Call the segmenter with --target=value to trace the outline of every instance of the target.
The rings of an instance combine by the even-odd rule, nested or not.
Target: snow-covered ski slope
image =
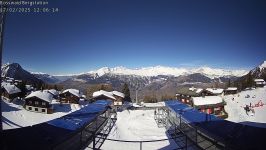
[[[224,97],[227,104],[225,107],[225,109],[229,116],[227,120],[234,122],[238,122],[254,126],[266,127],[266,87],[262,87],[264,88],[258,88],[250,90],[240,92],[240,93],[232,95],[228,95]],[[252,111],[248,112],[245,111],[244,108],[247,104],[249,107],[251,103],[251,109],[254,109],[254,114]]]

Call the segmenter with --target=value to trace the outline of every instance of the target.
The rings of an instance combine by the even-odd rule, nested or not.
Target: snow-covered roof
[[[109,92],[102,90],[98,91],[97,91],[93,93],[93,98],[99,97],[99,96],[103,95],[107,97],[113,99],[117,99],[113,96],[113,92]]]
[[[68,92],[78,97],[81,97],[82,95],[80,91],[76,89],[67,89],[65,90],[61,93],[65,93]]]
[[[192,87],[188,89],[191,91],[195,91],[197,89],[193,87]]]
[[[206,90],[214,94],[223,94],[221,93],[225,90],[224,89],[220,89],[216,88],[218,89],[214,88],[207,88]]]
[[[113,95],[114,95],[124,98],[125,97],[124,93],[116,91],[112,91]]]
[[[50,103],[50,101],[51,103],[53,99],[53,95],[50,93],[46,91],[36,91],[31,93],[24,99],[32,98],[33,97],[37,97],[41,99]]]
[[[13,82],[13,80],[9,79],[7,80],[5,81],[7,82]]]
[[[228,91],[233,91],[237,90],[237,87],[229,87],[225,90]]]
[[[1,86],[6,90],[8,94],[13,94],[21,92],[21,90],[14,85],[9,83],[3,82],[2,82]]]
[[[218,104],[223,102],[222,98],[218,96],[206,96],[204,97],[193,97],[192,99],[194,103],[194,105],[199,106],[205,105]]]
[[[35,88],[31,85],[25,85],[26,89],[29,90],[33,90]]]
[[[262,79],[254,79],[255,82],[264,82],[264,80]]]
[[[203,89],[199,88],[196,90],[196,93],[199,93],[203,91]]]
[[[53,95],[55,95],[55,96],[59,94],[59,92],[58,91],[54,89],[49,89],[51,90],[42,90],[48,92],[49,92]]]

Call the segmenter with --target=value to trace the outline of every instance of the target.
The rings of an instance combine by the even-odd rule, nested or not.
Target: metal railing
[[[167,117],[167,123],[166,127],[168,130],[168,132],[174,132],[169,134],[172,136],[178,134],[184,134],[187,138],[188,142],[187,140],[186,144],[193,145],[193,149],[205,149],[203,150],[212,149],[225,149],[225,145],[222,143],[212,138],[208,132],[204,132],[203,129],[200,128],[189,123],[186,119],[182,117],[182,115],[171,112],[168,108],[164,107],[165,108],[160,108],[165,112],[167,112],[167,115],[163,115]],[[176,142],[176,143],[180,145],[180,143]]]
[[[99,149],[99,148],[102,144],[103,143],[115,122],[116,118],[111,117],[116,115],[110,111],[112,110],[108,110],[100,114],[89,124],[65,138],[61,143],[57,143],[52,146],[51,149],[56,150],[62,150],[60,149],[69,150],[77,150],[82,149],[90,145],[92,146],[92,149]],[[101,134],[101,140],[97,137]]]
[[[113,139],[107,138],[104,140],[115,142],[119,142],[126,143],[127,146],[130,150],[130,147],[128,145],[132,144],[133,149],[137,149],[142,150],[145,144],[149,143],[160,142],[172,140],[175,140],[182,137],[184,138],[184,141],[182,142],[186,143],[184,146],[180,147],[181,146],[174,148],[172,148],[176,150],[181,149],[179,150],[184,149],[186,149],[190,146],[187,144],[188,139],[186,135],[180,135],[180,136],[168,138],[155,140],[123,140]],[[120,144],[121,146],[121,143]]]

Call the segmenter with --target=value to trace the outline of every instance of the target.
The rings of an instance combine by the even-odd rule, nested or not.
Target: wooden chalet
[[[50,93],[46,91],[35,91],[28,95],[25,99],[24,108],[27,110],[36,112],[49,114],[53,113],[53,108],[51,103],[53,99],[53,95]]]
[[[202,97],[193,97],[192,100],[192,106],[200,111],[204,112],[208,114],[213,114],[221,118],[227,118],[228,116],[224,109],[225,103],[220,96],[206,96]]]
[[[113,104],[113,106],[122,106],[123,104],[124,98],[124,94],[120,92],[116,91],[109,92],[102,90],[98,91],[97,91],[93,93],[93,100],[112,100]]]
[[[4,82],[2,82],[1,85],[2,96],[3,96],[9,99],[10,100],[12,100],[20,96],[21,90],[17,87],[14,85],[10,83]]]
[[[183,103],[187,104],[191,106],[192,106],[192,97],[208,96],[212,96],[214,94],[209,91],[204,89],[196,88],[191,87],[193,88],[183,87],[185,88],[181,88],[177,91],[176,95],[176,99],[182,102]]]
[[[68,89],[64,90],[60,95],[59,93],[60,101],[60,102],[65,103],[72,103],[79,104],[79,101],[82,96],[82,94],[79,90],[75,89]]]
[[[265,85],[265,83],[264,79],[254,79],[255,85],[257,87],[264,87]]]
[[[176,95],[176,99],[180,101],[185,104],[189,105],[203,112],[205,112],[209,114],[213,114],[218,116],[222,118],[227,118],[227,114],[224,110],[224,106],[225,104],[221,97],[223,92],[223,90],[210,89],[191,88],[185,87],[178,90]]]
[[[35,91],[35,88],[31,85],[27,84],[26,86],[25,84],[26,89],[26,93],[29,94],[34,91]]]
[[[113,94],[115,98],[116,98],[114,102],[114,106],[119,106],[123,105],[125,95],[123,93],[116,91],[112,91]]]
[[[48,89],[50,90],[42,90],[48,92],[53,95],[54,100],[55,99],[58,99],[59,97],[59,92],[57,90],[53,89]]]

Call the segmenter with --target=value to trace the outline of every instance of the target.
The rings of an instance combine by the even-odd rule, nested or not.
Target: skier
[[[249,106],[247,104],[244,108],[244,111],[245,109],[247,116],[248,114],[248,113],[250,110]]]

